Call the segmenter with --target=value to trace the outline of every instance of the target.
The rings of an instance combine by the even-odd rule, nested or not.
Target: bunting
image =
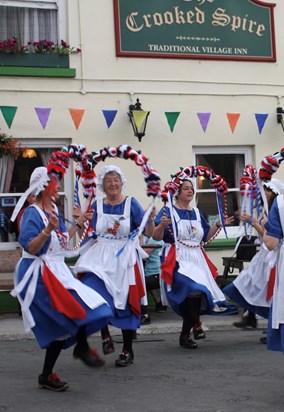
[[[85,109],[69,109],[70,114],[74,124],[77,130],[78,130],[79,127],[82,119],[85,112]]]
[[[235,129],[239,119],[240,115],[240,113],[227,113],[227,116],[232,133],[234,133]]]
[[[5,121],[9,129],[10,129],[14,118],[17,110],[17,107],[11,106],[0,106],[1,111]]]
[[[204,132],[204,133],[206,132],[210,117],[211,117],[211,113],[209,113],[205,112],[205,113],[200,112],[198,113],[197,114],[197,115],[199,119],[201,125]]]
[[[47,122],[48,121],[51,110],[51,108],[37,108],[36,106],[35,110],[37,114],[39,120],[41,124],[43,129],[45,129]]]
[[[14,120],[18,107],[16,106],[0,106],[3,117],[9,129],[10,129]],[[48,123],[52,108],[50,107],[35,107],[34,109],[37,115],[39,121],[43,129],[45,129]],[[70,108],[62,110],[68,110],[76,129],[78,130],[86,110],[87,109],[80,109]],[[118,110],[104,109],[100,109],[103,115],[106,123],[107,128],[110,128],[113,124],[117,116]],[[212,112],[197,112],[196,114],[204,133],[206,133],[211,117]],[[232,135],[234,134],[240,118],[241,113],[226,112],[226,114]],[[173,133],[178,119],[182,112],[176,112],[164,112],[171,133]],[[254,113],[259,134],[261,134],[266,123],[269,113]],[[133,113],[135,123],[137,126],[138,130],[141,128],[149,112],[141,110],[142,111],[136,110]],[[274,112],[272,115],[275,116]]]
[[[269,114],[264,114],[256,113],[255,116],[257,122],[259,133],[260,135],[262,132],[262,130],[266,122],[268,115]]]
[[[109,129],[112,124],[117,114],[117,110],[102,110],[107,126]]]
[[[165,113],[171,132],[173,132],[175,125],[180,114],[180,112],[165,112]]]

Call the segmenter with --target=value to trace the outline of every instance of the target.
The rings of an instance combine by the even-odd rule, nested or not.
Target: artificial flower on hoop
[[[17,140],[15,139],[11,136],[9,136],[5,133],[0,133],[0,157],[7,155],[13,157],[17,160],[22,151],[21,143]]]

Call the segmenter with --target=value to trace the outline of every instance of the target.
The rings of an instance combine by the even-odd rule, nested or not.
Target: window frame
[[[197,155],[202,155],[213,154],[218,155],[235,154],[239,154],[244,155],[244,159],[245,165],[253,163],[253,150],[251,146],[194,146],[192,149],[193,161],[193,165],[197,165]],[[239,226],[233,226],[231,227],[227,227],[226,230],[229,238],[238,238]],[[198,189],[197,185],[197,181],[195,179],[194,184],[195,193],[214,193],[215,190],[212,186],[212,189]],[[220,239],[224,239],[227,237],[222,229],[217,238]],[[228,192],[239,192],[239,186],[234,188],[229,188]],[[222,176],[225,181],[227,176]],[[196,203],[196,196],[194,200]]]
[[[28,1],[22,0],[0,0],[0,6],[15,7],[27,8],[50,9],[57,9],[58,13],[57,25],[58,33],[58,44],[63,38],[66,42],[66,23],[67,13],[66,4],[66,0],[26,0]]]
[[[74,187],[73,188],[74,182],[74,170],[72,162],[71,162],[68,170],[64,177],[64,191],[60,192],[60,196],[63,196],[64,200],[64,210],[65,210],[67,219],[72,220],[73,197]],[[37,149],[50,149],[67,146],[71,143],[71,139],[23,139],[19,138],[17,139],[23,147],[31,147]],[[0,242],[0,250],[13,250],[20,246],[17,241],[10,241],[8,242]],[[17,196],[18,200],[22,194],[21,192],[11,193],[4,193],[0,192],[0,203],[2,203],[2,198],[5,198]]]

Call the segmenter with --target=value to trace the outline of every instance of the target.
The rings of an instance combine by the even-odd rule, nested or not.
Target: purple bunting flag
[[[211,113],[203,112],[198,112],[197,115],[199,119],[201,125],[204,132],[204,133],[206,132],[210,117],[211,117]]]
[[[47,123],[51,110],[51,108],[35,108],[35,110],[37,114],[39,120],[41,124],[43,129],[45,129]]]

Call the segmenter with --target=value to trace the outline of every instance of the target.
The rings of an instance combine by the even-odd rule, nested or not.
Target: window
[[[21,195],[28,187],[31,173],[37,167],[47,165],[50,154],[56,150],[60,150],[61,146],[66,146],[70,143],[67,141],[58,141],[56,146],[52,143],[45,139],[45,143],[40,146],[34,142],[25,140],[22,144],[22,146],[34,149],[35,157],[26,157],[24,154],[15,161],[13,157],[3,156],[0,161],[0,242],[13,242],[17,241],[19,230],[18,231],[17,221],[11,223],[10,218],[13,212],[16,203]],[[72,183],[73,178],[71,170],[66,175],[63,182],[60,182],[61,186],[60,200],[58,206],[66,217],[71,215],[72,202],[68,202],[68,198],[73,200],[71,193]],[[72,162],[69,167],[72,169]],[[0,243],[0,248],[4,245]]]
[[[251,148],[228,147],[218,147],[194,148],[195,164],[209,167],[217,174],[221,175],[228,185],[228,194],[226,195],[227,203],[227,212],[229,216],[235,216],[235,220],[232,227],[227,227],[227,232],[229,237],[236,237],[238,229],[239,221],[237,215],[240,206],[239,187],[239,180],[246,164],[251,163]],[[196,203],[207,219],[209,223],[214,224],[218,219],[218,208],[216,200],[216,193],[209,180],[198,176],[196,184]],[[218,237],[225,237],[223,230]]]
[[[12,1],[6,0],[1,0],[0,5],[0,40],[16,37],[21,45],[27,45],[28,42],[43,40],[53,41],[55,44],[60,42],[61,39],[65,39],[65,10],[64,6],[65,0],[53,1],[55,0],[36,0],[26,1],[16,0]]]

